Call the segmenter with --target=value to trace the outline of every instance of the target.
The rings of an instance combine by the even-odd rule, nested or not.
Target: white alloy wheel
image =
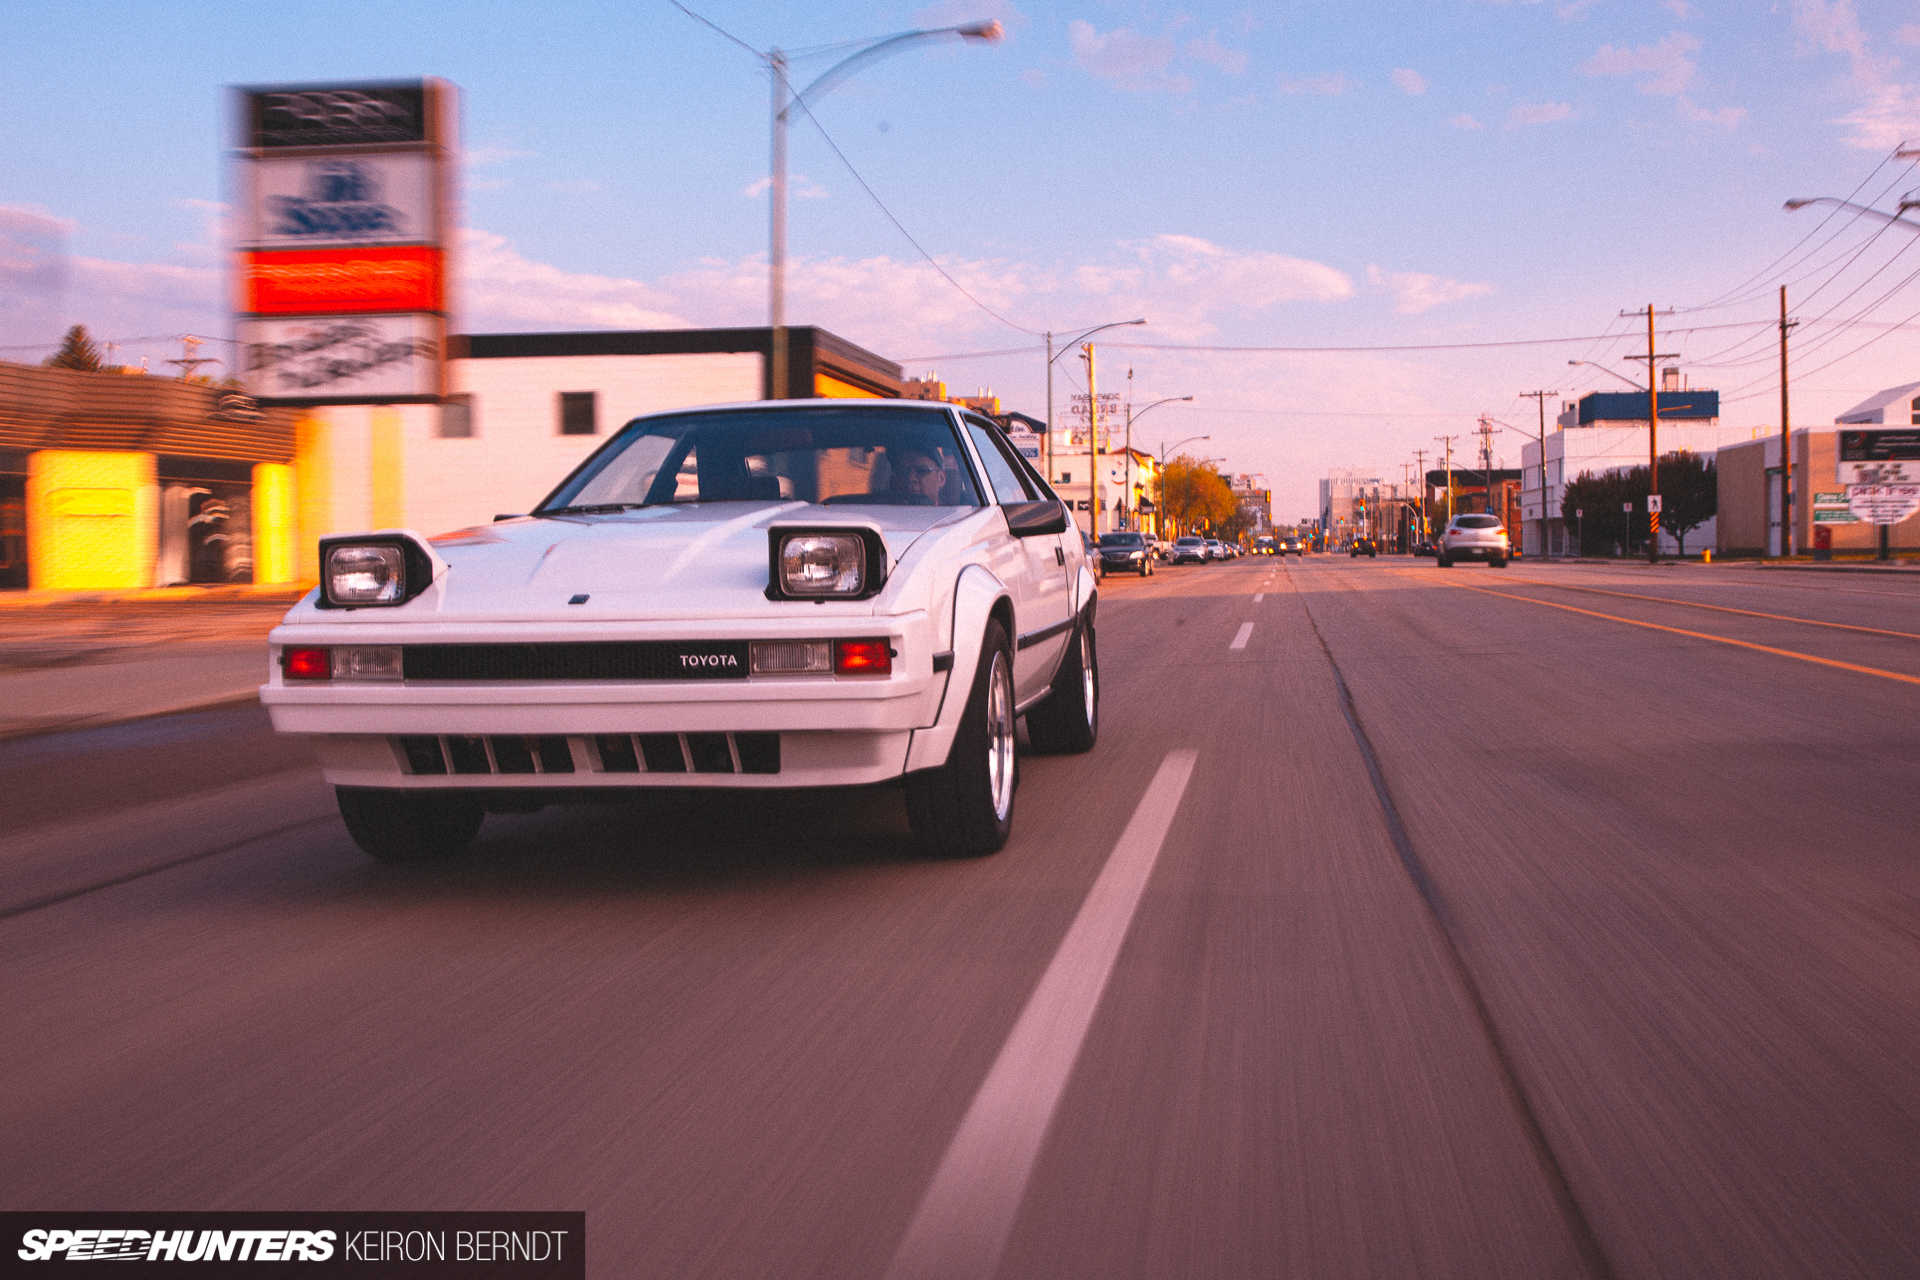
[[[988,691],[988,776],[995,818],[1004,823],[1012,809],[1015,775],[1015,723],[1014,700],[1009,667],[1004,650],[996,650],[993,655]]]

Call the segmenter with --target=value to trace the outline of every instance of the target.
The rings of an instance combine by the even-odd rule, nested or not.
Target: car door
[[[1023,703],[1039,695],[1049,685],[1069,638],[1072,616],[1068,561],[1061,539],[1074,533],[1064,534],[1043,534],[1016,539],[1024,564],[1024,581],[1016,599],[1015,680],[1017,700]],[[1045,497],[1027,479],[996,427],[970,415],[964,419],[992,491],[1001,505],[1038,501]]]

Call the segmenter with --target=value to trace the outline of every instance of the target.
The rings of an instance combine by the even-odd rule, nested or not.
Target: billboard
[[[236,92],[234,299],[236,327],[248,389],[269,402],[304,404],[432,401],[443,395],[453,146],[453,87],[439,80],[423,79],[405,82],[241,87]]]
[[[1910,484],[1920,480],[1920,428],[1887,430],[1865,430],[1843,429],[1838,432],[1838,479],[1844,485]]]

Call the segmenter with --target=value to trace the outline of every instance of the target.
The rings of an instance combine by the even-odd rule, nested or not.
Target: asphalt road
[[[913,854],[896,792],[677,798],[489,819],[473,857],[457,866],[381,868],[352,848],[306,755],[246,708],[0,744],[0,1208],[584,1208],[592,1274],[641,1277],[1910,1276],[1920,1271],[1920,906],[1912,828],[1920,706],[1920,583],[1723,568],[1468,567],[1324,557],[1211,566],[1110,583],[1101,616],[1103,740],[1088,757],[1024,757],[1015,841],[991,860],[935,864]]]

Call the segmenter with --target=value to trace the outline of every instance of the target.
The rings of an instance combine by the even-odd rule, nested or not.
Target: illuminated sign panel
[[[439,395],[440,320],[438,316],[415,314],[243,320],[239,327],[243,369],[249,383],[264,397],[326,402],[421,398]]]
[[[287,249],[432,242],[439,238],[435,164],[432,156],[414,152],[314,157],[276,156],[256,161],[247,168],[251,187],[242,203],[241,246],[253,249]]]
[[[444,247],[451,199],[453,88],[438,79],[405,82],[245,87],[236,91],[238,136],[233,294],[245,375],[254,394],[274,401],[313,404],[438,399],[442,393],[448,267]]]
[[[434,247],[405,246],[392,248],[303,250],[244,254],[240,269],[241,311],[257,315],[344,314],[379,312],[438,312],[444,308],[441,251]]]

